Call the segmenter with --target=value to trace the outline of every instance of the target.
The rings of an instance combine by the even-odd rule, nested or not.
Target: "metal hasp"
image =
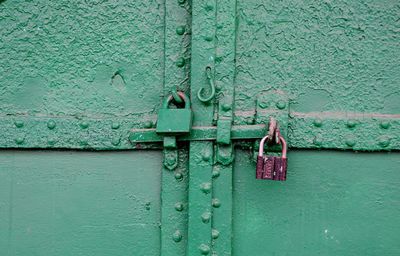
[[[192,123],[192,114],[191,105],[189,100],[187,96],[182,92],[177,92],[177,94],[184,104],[184,108],[170,108],[169,106],[173,100],[177,105],[179,102],[175,100],[173,94],[170,95],[165,99],[162,107],[159,111],[157,121],[156,133],[163,136],[164,150],[164,165],[167,169],[172,170],[176,168],[178,164],[178,152],[176,142],[176,135],[189,134],[191,129]]]

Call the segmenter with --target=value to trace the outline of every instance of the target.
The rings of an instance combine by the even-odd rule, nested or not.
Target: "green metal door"
[[[0,192],[0,255],[252,255],[400,255],[400,109],[400,4],[396,1],[361,1],[191,0],[115,1],[5,1],[0,1]],[[266,135],[270,116],[277,120],[289,147],[287,182],[256,180],[255,172],[259,138]],[[190,97],[194,126],[189,134],[165,137],[156,133],[157,114],[165,98],[177,91],[183,92]],[[277,154],[275,147],[267,154]]]

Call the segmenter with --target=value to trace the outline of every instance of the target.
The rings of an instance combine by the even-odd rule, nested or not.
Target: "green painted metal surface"
[[[121,1],[0,1],[0,155],[0,255],[11,255],[284,255],[398,255],[400,251],[399,231],[400,123],[400,46],[399,33],[400,5],[395,0],[371,1],[181,0]],[[288,179],[285,183],[255,180],[254,153],[257,149],[257,140],[265,135],[270,115],[276,117],[289,146]],[[158,114],[166,97],[178,91],[184,92],[190,99],[194,125],[189,134],[165,137],[156,133]]]
[[[160,152],[155,151],[137,152],[133,154],[129,152],[104,152],[100,153],[69,151],[28,151],[2,150],[0,154],[0,245],[1,255],[142,255],[157,255],[160,250],[160,188],[162,159]],[[143,162],[144,157],[147,161]]]
[[[400,251],[400,210],[399,205],[400,197],[399,174],[400,158],[398,153],[379,153],[373,154],[330,151],[310,151],[296,150],[289,153],[289,165],[288,180],[284,182],[254,180],[253,163],[250,152],[237,150],[234,171],[233,196],[234,200],[233,223],[234,232],[233,247],[233,255],[398,255]]]

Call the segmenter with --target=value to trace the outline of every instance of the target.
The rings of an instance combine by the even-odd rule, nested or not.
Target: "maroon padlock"
[[[286,158],[287,147],[286,142],[283,137],[279,135],[279,141],[282,146],[282,157],[270,156],[263,156],[264,150],[264,146],[265,142],[269,137],[269,135],[263,138],[260,143],[259,152],[257,159],[256,176],[257,179],[264,179],[284,181],[286,180],[287,164],[287,156]]]

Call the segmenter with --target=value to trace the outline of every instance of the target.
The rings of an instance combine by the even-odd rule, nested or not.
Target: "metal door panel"
[[[160,212],[161,206],[160,195],[162,154],[156,151],[136,152],[92,152],[70,151],[30,151],[9,150],[0,152],[0,250],[2,255],[159,255],[160,247]]]
[[[152,111],[158,103],[163,87],[164,24],[163,11],[163,1],[52,1],[43,0],[39,1],[1,1],[0,8],[0,69],[1,77],[0,112],[10,114],[25,114],[59,116],[90,116],[98,118],[104,116],[125,116]]]
[[[400,255],[400,210],[399,206],[400,196],[399,175],[400,153],[360,153],[329,151],[291,150],[288,179],[285,183],[260,180],[255,180],[253,170],[254,163],[247,151],[237,150],[234,168],[234,179],[233,196],[234,200],[233,221],[233,255],[251,255],[255,256],[276,255]]]

